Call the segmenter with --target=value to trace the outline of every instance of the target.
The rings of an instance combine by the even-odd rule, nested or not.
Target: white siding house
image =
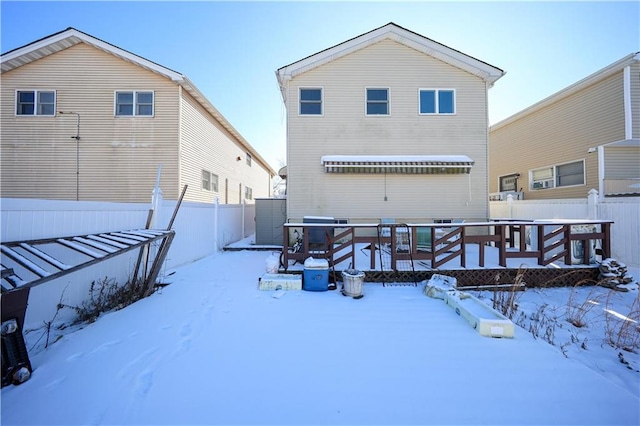
[[[280,68],[276,73],[287,112],[287,210],[290,220],[299,220],[305,216],[326,216],[354,221],[377,222],[383,217],[404,221],[429,221],[441,219],[484,219],[488,217],[488,180],[487,147],[488,138],[487,89],[504,74],[502,70],[390,22],[379,28]]]
[[[186,76],[75,29],[70,28],[1,55],[1,197],[94,201],[145,202],[150,200],[160,164],[162,168],[160,184],[165,199],[177,199],[184,185],[189,185],[184,200],[212,203],[217,196],[221,203],[235,204],[271,195],[271,182],[276,173],[260,155],[219,112]]]

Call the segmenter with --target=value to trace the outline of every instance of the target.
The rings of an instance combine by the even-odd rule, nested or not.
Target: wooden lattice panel
[[[521,276],[518,282],[523,282],[528,287],[561,287],[585,284],[596,284],[599,272],[598,267],[581,267],[577,268],[564,268],[558,269],[552,268],[500,269],[449,270],[427,271],[365,271],[365,282],[394,283],[416,283],[430,279],[433,274],[447,275],[456,278],[458,286],[482,286],[490,287],[499,284],[514,284],[519,273]]]

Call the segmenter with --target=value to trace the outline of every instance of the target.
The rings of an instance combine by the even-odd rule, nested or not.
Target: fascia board
[[[277,74],[281,89],[286,87],[288,80],[298,75],[388,38],[420,52],[436,58],[479,77],[487,81],[491,84],[504,75],[504,71],[453,49],[422,36],[389,23],[387,25],[298,61],[277,70]]]
[[[2,56],[1,60],[3,73],[19,66],[57,52],[82,42],[102,50],[129,62],[136,64],[151,71],[164,76],[174,81],[178,82],[183,80],[183,75],[153,62],[84,33],[72,28],[14,50]],[[29,58],[28,60],[17,63],[21,57]]]
[[[640,52],[638,53],[632,53],[588,76],[576,82],[530,106],[510,116],[490,127],[490,131],[495,131],[517,120],[535,112],[551,104],[574,94],[587,87],[607,78],[616,73],[622,72],[625,67],[640,61]]]

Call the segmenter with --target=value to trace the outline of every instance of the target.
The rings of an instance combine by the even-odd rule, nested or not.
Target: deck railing
[[[528,221],[505,219],[497,219],[485,222],[445,224],[421,223],[398,224],[394,223],[372,224],[285,223],[284,229],[282,265],[286,271],[292,261],[304,262],[309,256],[326,258],[332,267],[348,261],[351,266],[356,265],[356,244],[363,244],[370,252],[370,269],[377,270],[376,262],[380,250],[384,250],[390,257],[389,270],[397,270],[399,261],[428,261],[432,270],[457,259],[460,267],[466,268],[469,261],[468,244],[475,244],[479,248],[473,252],[478,254],[477,264],[482,268],[487,264],[487,247],[495,247],[498,252],[498,265],[507,267],[507,259],[535,259],[538,265],[545,266],[558,261],[571,265],[577,262],[587,265],[591,263],[591,249],[583,249],[578,260],[572,250],[572,243],[581,242],[583,248],[589,248],[594,240],[597,247],[597,254],[603,258],[609,257],[611,252],[610,233],[613,220],[580,220]],[[312,229],[317,236],[318,229],[323,229],[325,237],[324,242],[312,241],[308,237]],[[295,229],[302,238],[298,251],[293,250],[294,242],[289,239]],[[381,261],[378,269],[385,269]]]

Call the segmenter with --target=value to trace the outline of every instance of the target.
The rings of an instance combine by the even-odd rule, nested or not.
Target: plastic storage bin
[[[346,296],[350,296],[355,298],[359,298],[363,297],[362,288],[363,290],[363,284],[365,273],[361,271],[352,269],[347,269],[342,272],[343,281],[343,285],[342,294]]]
[[[315,259],[311,257],[304,261],[303,284],[303,290],[310,291],[328,291],[328,278],[329,268],[328,261],[324,259]]]

